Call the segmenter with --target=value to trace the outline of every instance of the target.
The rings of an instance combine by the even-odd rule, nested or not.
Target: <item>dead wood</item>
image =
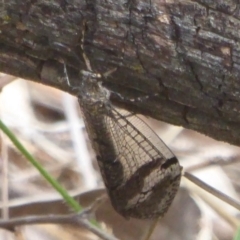
[[[110,0],[97,1],[91,0],[78,0],[26,1],[7,0],[0,3],[0,71],[65,90],[73,94],[77,94],[76,88],[81,80],[78,71],[85,68],[81,55],[80,44],[83,28],[83,21],[86,21],[87,28],[84,46],[95,71],[104,72],[112,68],[117,67],[116,71],[104,82],[113,92],[113,101],[136,112],[145,114],[164,121],[198,131],[216,139],[239,145],[240,141],[240,90],[239,71],[240,67],[238,58],[240,53],[239,34],[240,21],[239,6],[235,1],[211,1],[199,0],[195,1],[123,0],[114,1]],[[73,88],[68,86],[64,77],[62,59],[66,62]],[[143,101],[131,102],[128,98],[142,97],[146,95],[155,96]],[[127,100],[122,100],[114,92],[122,95]]]

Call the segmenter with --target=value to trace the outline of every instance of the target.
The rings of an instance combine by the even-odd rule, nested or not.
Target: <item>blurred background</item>
[[[0,74],[0,118],[16,135],[23,144],[65,188],[79,200],[84,207],[91,205],[105,192],[95,157],[89,142],[76,98],[59,90],[13,77],[5,74]],[[159,220],[150,240],[205,240],[209,239],[218,240],[232,240],[237,231],[239,211],[231,207],[205,192],[182,177],[181,187],[168,213],[160,220]],[[225,143],[216,141],[198,133],[141,116],[163,140],[175,154],[184,168],[210,185],[220,190],[224,193],[238,200],[239,196],[240,148]],[[67,207],[52,188],[15,148],[9,139],[1,131],[0,146],[1,209],[2,219],[22,216],[71,213],[73,211]],[[153,221],[131,219],[127,220],[117,214],[112,208],[107,198],[96,208],[95,215],[104,230],[122,240],[143,240]],[[4,230],[0,230],[0,239],[43,239],[47,240],[68,239],[73,240],[77,239],[90,240],[99,238],[83,228],[67,225],[48,224],[40,225],[19,226],[14,233]]]

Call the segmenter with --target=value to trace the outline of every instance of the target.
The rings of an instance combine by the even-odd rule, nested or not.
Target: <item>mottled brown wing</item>
[[[120,109],[112,106],[109,114],[105,116],[106,125],[116,153],[116,159],[113,159],[113,162],[120,162],[123,168],[123,177],[121,183],[114,189],[109,189],[109,194],[113,205],[117,211],[125,217],[148,218],[159,217],[165,213],[173,199],[179,186],[181,174],[181,167],[173,154],[165,144],[147,124],[135,115],[126,110]]]

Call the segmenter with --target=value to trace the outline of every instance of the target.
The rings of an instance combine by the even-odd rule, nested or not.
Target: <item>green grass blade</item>
[[[47,172],[42,166],[27,150],[19,141],[15,136],[1,120],[0,121],[0,128],[10,139],[17,148],[26,158],[41,174],[53,187],[56,191],[60,193],[60,194],[69,206],[76,212],[78,212],[82,210],[82,208],[77,201],[69,195],[67,191]]]
[[[232,239],[235,240],[240,240],[240,227],[238,227],[238,229],[234,238]]]

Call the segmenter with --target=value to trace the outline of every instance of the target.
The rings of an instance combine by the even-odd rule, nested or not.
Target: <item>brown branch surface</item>
[[[10,0],[1,2],[0,23],[0,71],[59,88],[77,95],[76,89],[68,87],[63,75],[62,58],[67,64],[72,86],[78,87],[82,77],[78,76],[79,69],[85,69],[79,44],[82,34],[83,20],[87,25],[85,43],[86,52],[96,72],[104,72],[117,66],[117,71],[110,76],[105,83],[109,88],[125,97],[124,101],[118,98],[117,94],[112,95],[113,101],[135,112],[139,112],[170,123],[193,129],[219,140],[226,141],[236,145],[240,143],[239,113],[240,107],[239,57],[240,53],[239,34],[240,21],[239,4],[235,1],[206,1],[202,0],[190,1],[183,0],[179,1],[140,0],[72,1],[57,0],[47,1],[42,0],[32,1],[23,1]],[[133,102],[128,101],[127,98],[151,95],[158,93],[158,97],[153,97],[148,100]]]

